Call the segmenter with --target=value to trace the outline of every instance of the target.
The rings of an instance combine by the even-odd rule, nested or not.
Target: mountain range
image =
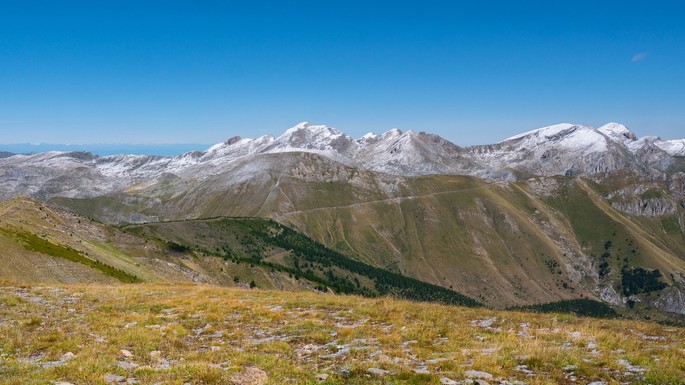
[[[370,133],[356,140],[335,129],[326,126],[300,123],[277,137],[267,135],[254,139],[231,138],[204,151],[195,151],[173,157],[137,155],[97,156],[87,152],[49,152],[11,157],[2,161],[2,179],[4,183],[0,190],[0,197],[26,195],[47,198],[57,196],[78,198],[97,196],[118,191],[129,186],[165,175],[191,180],[207,179],[214,175],[239,169],[249,172],[244,165],[251,162],[257,163],[269,155],[302,152],[315,154],[351,168],[398,176],[440,175],[469,175],[491,180],[522,181],[532,176],[577,175],[599,179],[617,170],[629,169],[638,177],[649,178],[660,177],[672,167],[679,167],[678,158],[685,156],[685,140],[664,140],[651,136],[638,139],[632,131],[617,123],[610,123],[597,129],[582,125],[560,124],[542,128],[508,138],[496,144],[460,147],[436,135],[393,129],[381,135]],[[64,183],[59,177],[79,173],[81,178]]]
[[[268,135],[253,139],[233,138],[206,149],[172,157],[132,155],[97,156],[87,152],[49,152],[0,158],[0,199],[27,196],[85,217],[118,226],[227,217],[265,217],[295,230],[347,257],[374,267],[456,291],[491,306],[503,307],[581,298],[590,298],[637,312],[653,309],[685,315],[685,140],[663,140],[654,136],[639,138],[623,125],[612,123],[596,128],[582,125],[559,124],[527,132],[490,145],[460,147],[436,135],[394,129],[379,135],[371,133],[356,139],[328,126],[300,123],[277,137]],[[198,240],[183,238],[185,247],[197,246]],[[156,238],[169,238],[169,232],[154,232]]]

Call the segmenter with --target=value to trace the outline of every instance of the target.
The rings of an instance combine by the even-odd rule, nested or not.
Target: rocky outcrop
[[[617,190],[605,195],[605,198],[611,203],[612,207],[625,213],[637,216],[647,216],[652,217],[670,215],[678,213],[679,207],[678,201],[674,197],[675,194],[668,192],[678,190],[677,186],[668,186],[665,190],[662,183],[657,182],[643,183],[639,183]]]
[[[658,216],[669,215],[677,213],[678,207],[677,203],[668,198],[651,198],[649,199],[636,199],[625,202],[612,202],[612,207],[626,213],[637,216],[648,216],[653,217]]]
[[[685,285],[677,284],[663,290],[657,299],[653,301],[652,306],[660,310],[667,312],[681,314],[685,315]]]

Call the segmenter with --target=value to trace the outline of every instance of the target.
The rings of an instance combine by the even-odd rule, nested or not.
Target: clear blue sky
[[[460,145],[494,142],[523,131],[560,122],[582,123],[597,126],[612,120],[626,124],[640,136],[652,134],[668,139],[685,136],[685,5],[676,1],[631,2],[627,1],[311,1],[307,2],[213,1],[0,1],[0,143],[38,142],[49,143],[215,143],[236,135],[252,137],[268,133],[277,134],[301,121],[327,124],[358,137],[369,131],[382,132],[394,127],[437,133]]]

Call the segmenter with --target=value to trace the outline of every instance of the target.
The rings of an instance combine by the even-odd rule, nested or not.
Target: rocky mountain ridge
[[[674,159],[685,156],[685,140],[663,141],[656,137],[637,138],[627,127],[613,122],[597,129],[583,125],[559,124],[517,135],[495,144],[466,147],[460,147],[436,135],[394,129],[379,135],[370,133],[357,140],[331,127],[300,123],[277,137],[268,135],[253,139],[233,138],[204,150],[173,157],[133,155],[96,156],[86,152],[50,152],[28,155],[17,155],[0,158],[0,198],[24,195],[45,199],[56,197],[84,198],[109,194],[145,181],[154,180],[162,175],[177,177],[186,180],[203,180],[231,170],[265,155],[298,152],[314,153],[350,167],[396,176],[440,175],[469,175],[492,180],[523,180],[533,176],[578,175],[600,180],[609,173],[624,169],[643,179],[664,178],[664,174],[674,163]]]

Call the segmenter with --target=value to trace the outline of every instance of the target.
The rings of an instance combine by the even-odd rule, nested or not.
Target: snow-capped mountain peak
[[[276,139],[277,142],[288,143],[298,146],[304,144],[303,141],[309,141],[322,142],[336,139],[342,136],[346,136],[345,134],[334,128],[323,125],[313,125],[307,122],[303,122],[289,129]]]
[[[355,140],[347,135],[336,129],[325,125],[314,125],[307,122],[302,122],[286,131],[274,140],[272,144],[266,148],[264,152],[272,153],[300,151],[320,153],[349,164],[349,159],[342,160],[340,157],[352,159],[357,149],[357,144]]]
[[[54,152],[30,155],[17,155],[0,159],[0,198],[17,195],[83,197],[109,193],[130,185],[170,175],[181,180],[201,180],[219,175],[236,178],[232,171],[242,164],[250,164],[261,159],[278,160],[280,153],[306,152],[315,154],[351,167],[392,175],[411,176],[430,174],[448,174],[469,175],[495,179],[514,179],[531,175],[581,175],[598,178],[617,170],[628,168],[644,176],[660,176],[672,162],[672,157],[685,156],[685,140],[662,140],[657,137],[646,137],[636,140],[634,133],[619,123],[609,123],[597,129],[588,126],[565,123],[544,127],[513,136],[497,144],[467,147],[460,147],[436,135],[392,129],[380,135],[369,133],[356,140],[334,128],[303,122],[290,128],[278,137],[267,135],[254,139],[235,137],[206,149],[174,157],[136,156],[128,155],[100,157],[85,153]],[[68,179],[69,183],[56,187],[55,182]],[[240,175],[242,181],[250,175]]]
[[[618,143],[622,143],[627,144],[636,141],[637,139],[636,135],[624,125],[617,123],[612,122],[604,125],[598,128],[597,130],[610,138]]]
[[[597,152],[603,152],[607,150],[609,144],[607,138],[593,128],[588,126],[564,123],[541,128],[508,138],[500,143],[514,146],[522,150],[541,149],[548,147],[562,148],[574,152],[592,153]]]
[[[290,135],[298,131],[306,129],[313,125],[309,124],[311,123],[305,121],[298,124],[286,130],[283,135]]]
[[[255,139],[243,138],[236,136],[226,141],[215,145],[209,148],[205,153],[203,157],[205,159],[225,159],[223,158],[231,159],[256,153],[273,143],[275,139],[272,135],[264,135]]]
[[[384,138],[392,138],[401,136],[404,134],[403,131],[398,128],[394,128],[385,132],[382,136]]]
[[[368,133],[362,136],[358,141],[359,142],[374,140],[374,139],[378,138],[378,135],[372,132],[368,132]]]
[[[543,137],[558,135],[559,133],[574,127],[574,125],[569,123],[561,123],[536,129],[515,135],[505,139],[499,143],[501,143],[516,140],[521,138],[534,136],[540,138],[545,138]]]

